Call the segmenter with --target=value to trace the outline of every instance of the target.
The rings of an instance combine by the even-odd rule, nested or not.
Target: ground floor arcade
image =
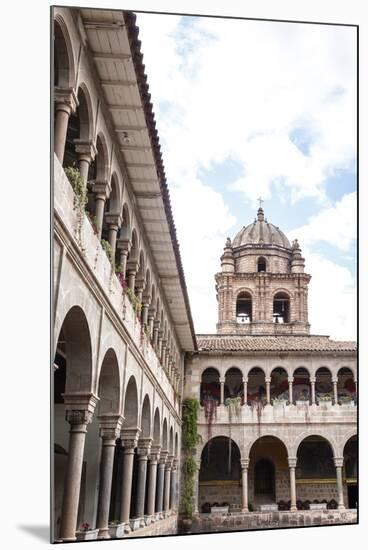
[[[264,436],[257,439],[252,445],[247,458],[242,458],[240,448],[231,438],[223,436],[214,437],[203,446],[198,464],[198,472],[196,486],[196,510],[200,513],[209,513],[219,506],[232,513],[259,511],[290,511],[320,509],[357,509],[357,443],[356,436],[350,436],[343,446],[341,456],[337,456],[335,451],[327,439],[318,435],[309,435],[299,442],[294,456],[290,456],[286,445],[275,436]]]

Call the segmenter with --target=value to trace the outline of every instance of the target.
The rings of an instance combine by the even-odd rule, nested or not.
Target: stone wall
[[[148,526],[132,532],[124,536],[124,538],[146,537],[168,535],[173,535],[177,534],[177,515],[175,514],[159,521],[152,523]]]
[[[207,502],[213,505],[216,501],[220,505],[225,502],[229,504],[231,513],[233,511],[240,511],[242,503],[241,488],[240,483],[227,484],[224,481],[223,484],[200,484],[199,491],[199,511],[202,511],[202,505]]]
[[[317,525],[346,524],[353,524],[357,523],[357,510],[353,510],[349,509],[344,511],[335,510],[317,511],[280,512],[260,513],[255,512],[251,513],[237,513],[229,515],[211,514],[199,514],[193,517],[190,533],[220,532],[242,530],[262,529],[282,527],[291,527]],[[181,532],[181,525],[179,522],[179,532]]]

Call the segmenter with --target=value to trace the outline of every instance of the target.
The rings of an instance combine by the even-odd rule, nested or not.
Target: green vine
[[[113,259],[112,256],[112,248],[109,242],[104,239],[101,239],[101,245],[105,252],[110,262],[111,264]]]
[[[187,518],[192,518],[193,512],[194,476],[194,475],[197,470],[197,465],[193,456],[195,453],[196,447],[199,441],[199,436],[197,426],[199,406],[199,402],[197,399],[187,398],[183,403],[183,443],[185,454],[185,459],[183,465],[183,475],[184,479],[183,483],[182,506],[184,514]]]
[[[141,303],[132,290],[128,287],[125,290],[130,302],[131,302],[134,312],[138,315],[142,307],[142,305]]]
[[[87,187],[86,183],[82,177],[80,173],[79,169],[72,167],[66,167],[64,170],[67,177],[73,189],[75,194],[74,205],[84,212],[87,202]]]

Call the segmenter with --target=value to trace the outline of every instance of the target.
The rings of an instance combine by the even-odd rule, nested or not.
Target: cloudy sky
[[[257,198],[262,195],[265,214],[269,221],[282,229],[290,239],[298,238],[306,261],[306,271],[312,275],[309,298],[309,316],[313,334],[327,334],[340,339],[356,339],[356,32],[354,28],[330,26],[146,14],[138,14],[137,21],[164,159],[196,332],[214,332],[217,318],[214,275],[220,268],[220,258],[227,235],[233,238],[240,229],[253,221],[258,205]]]

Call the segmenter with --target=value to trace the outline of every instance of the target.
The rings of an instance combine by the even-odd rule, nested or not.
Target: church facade
[[[128,12],[58,7],[53,9],[54,106],[53,167],[54,204],[53,283],[53,396],[52,541],[65,541],[176,534],[181,511],[182,445],[182,400],[192,397],[200,402],[198,427],[201,439],[196,450],[197,471],[193,499],[199,529],[203,518],[212,517],[211,509],[222,507],[230,517],[242,517],[243,528],[249,527],[248,517],[269,506],[294,513],[316,501],[340,512],[356,508],[356,345],[351,342],[335,342],[324,336],[310,336],[307,299],[309,279],[298,243],[290,243],[284,234],[266,221],[260,207],[256,221],[226,243],[215,285],[220,309],[216,335],[195,335],[158,137],[134,14]]]
[[[227,239],[221,261],[221,271],[215,275],[218,306],[217,334],[197,334],[198,352],[191,354],[186,363],[185,396],[201,400],[198,427],[201,441],[197,449],[196,512],[205,514],[222,507],[232,512],[305,510],[354,509],[357,505],[356,465],[357,457],[356,426],[356,346],[354,342],[334,341],[327,336],[311,335],[308,319],[308,287],[311,276],[305,272],[305,262],[297,239],[291,245],[283,232],[266,219],[260,206],[255,220],[237,234],[233,240]]]

